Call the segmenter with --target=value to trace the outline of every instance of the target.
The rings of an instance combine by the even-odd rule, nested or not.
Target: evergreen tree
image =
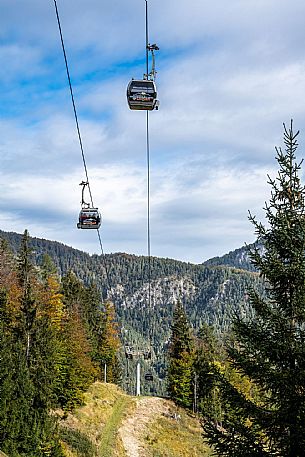
[[[1,349],[0,366],[1,373],[0,380],[0,386],[2,407],[0,418],[0,447],[12,457],[42,457],[47,455],[57,457],[63,455],[57,438],[55,417],[49,414],[54,403],[52,387],[54,380],[54,343],[52,331],[49,321],[41,312],[41,304],[39,300],[39,287],[37,287],[35,271],[30,259],[29,236],[25,230],[18,258],[17,276],[18,282],[10,286],[20,292],[13,295],[18,297],[19,303],[15,303],[13,309],[10,302],[10,290],[2,290],[0,308],[0,320],[1,342],[6,347]],[[7,378],[2,374],[7,373]]]
[[[250,252],[253,264],[260,272],[265,281],[265,294],[251,291],[250,298],[254,313],[254,318],[246,320],[240,319],[236,320],[234,327],[236,342],[227,349],[233,366],[259,389],[260,396],[257,400],[251,395],[246,395],[220,375],[220,386],[223,397],[223,408],[222,427],[216,427],[211,420],[205,428],[210,440],[219,455],[239,457],[252,456],[303,457],[305,453],[305,260],[305,190],[299,179],[301,164],[296,162],[297,138],[299,132],[293,133],[292,123],[288,130],[284,125],[284,137],[285,151],[277,147],[277,159],[279,166],[277,179],[268,178],[272,189],[270,202],[265,207],[267,226],[263,225],[250,215],[250,219],[255,226],[258,242]]]
[[[18,258],[18,273],[20,286],[22,290],[21,307],[22,312],[20,316],[21,320],[20,325],[21,337],[24,337],[25,343],[26,360],[29,361],[33,325],[36,317],[37,309],[37,305],[33,294],[32,281],[34,278],[34,267],[31,262],[30,258],[32,251],[29,245],[29,235],[27,230],[25,230]]]
[[[190,327],[183,307],[180,301],[178,301],[175,307],[173,315],[172,333],[169,350],[168,383],[168,391],[171,398],[173,400],[180,405],[189,408],[192,406],[193,394],[193,365],[194,345]]]
[[[207,415],[213,418],[216,423],[221,419],[221,408],[218,387],[216,383],[213,374],[215,363],[219,362],[223,359],[223,354],[214,332],[214,328],[204,323],[200,329],[196,341],[196,348],[194,362],[194,368],[196,379],[197,409],[204,417]]]

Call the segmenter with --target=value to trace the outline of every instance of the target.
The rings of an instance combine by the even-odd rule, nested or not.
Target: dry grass
[[[148,457],[208,457],[212,455],[212,451],[203,443],[202,430],[199,422],[196,418],[189,415],[182,409],[177,409],[172,402],[160,398],[146,397],[139,398],[127,396],[115,385],[95,383],[86,394],[85,398],[86,404],[77,410],[61,423],[63,443],[65,448],[66,457],[133,457],[137,455]],[[130,429],[127,434],[128,439],[133,438],[136,446],[134,451],[129,449],[122,440],[122,422]],[[175,413],[181,416],[175,420]],[[140,454],[135,450],[141,448]]]
[[[164,416],[157,418],[154,422],[150,424],[149,432],[145,437],[147,449],[147,457],[205,457],[212,456],[212,450],[204,443],[202,435],[202,429],[198,419],[189,415],[182,409],[177,409],[170,401],[169,413]],[[179,419],[175,419],[175,413],[179,415]]]
[[[117,457],[123,457],[122,446],[117,441],[117,431],[126,412],[132,405],[132,398],[124,394],[116,385],[97,383],[93,384],[85,395],[85,405],[79,408],[67,417],[61,424],[61,434],[66,453],[66,457],[99,457],[115,455],[113,450],[118,448]]]

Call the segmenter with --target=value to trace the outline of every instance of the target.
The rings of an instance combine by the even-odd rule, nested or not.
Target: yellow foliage
[[[119,331],[117,322],[115,320],[115,311],[114,304],[111,302],[106,302],[105,305],[105,338],[108,344],[115,352],[119,349],[120,345],[120,341],[118,335]]]
[[[47,316],[54,327],[58,330],[60,330],[62,322],[64,315],[64,306],[62,300],[63,295],[60,292],[60,285],[58,281],[54,275],[52,275],[47,278],[46,284],[41,292],[42,294],[42,300],[43,306],[41,307],[40,314]]]
[[[238,391],[244,395],[246,399],[253,400],[255,396],[257,388],[251,379],[243,373],[240,372],[234,368],[227,361],[226,363],[216,360],[210,363],[215,368],[216,368],[219,373],[225,376],[225,377]]]

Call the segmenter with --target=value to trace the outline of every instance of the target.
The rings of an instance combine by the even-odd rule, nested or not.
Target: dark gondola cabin
[[[151,358],[151,352],[149,351],[145,352],[144,352],[143,356],[144,354],[144,360],[150,360]]]
[[[130,109],[135,110],[151,110],[158,109],[159,103],[157,99],[157,92],[155,82],[151,80],[144,80],[131,80],[127,88],[127,98],[128,104]]]
[[[153,381],[153,375],[150,373],[146,373],[145,376],[145,380],[148,381]]]
[[[97,208],[82,208],[79,215],[79,221],[77,225],[77,228],[82,229],[97,229],[100,227],[101,223],[101,216]]]

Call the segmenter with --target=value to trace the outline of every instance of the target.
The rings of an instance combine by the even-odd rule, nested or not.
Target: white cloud
[[[198,0],[165,1],[153,0],[149,3],[151,39],[160,45],[157,61],[160,110],[150,114],[152,254],[197,262],[214,255],[220,255],[253,239],[253,230],[247,219],[248,208],[263,218],[261,208],[268,197],[265,174],[275,169],[274,146],[281,143],[282,122],[295,118],[295,127],[303,129],[305,121],[305,112],[300,94],[304,92],[305,52],[301,44],[305,37],[303,22],[305,3],[298,0],[284,1],[243,0],[223,1],[212,4]],[[1,180],[3,188],[0,210],[2,229],[21,231],[27,227],[33,235],[59,240],[91,252],[99,250],[95,234],[77,230],[75,225],[79,209],[80,193],[79,182],[85,178],[69,94],[53,5],[35,0],[12,2],[3,0],[0,31],[3,42],[0,52],[0,78],[7,86],[0,109],[0,147],[2,162]],[[106,252],[123,251],[146,255],[146,172],[145,113],[129,111],[126,101],[126,86],[131,76],[140,77],[144,70],[144,0],[104,2],[95,0],[67,2],[58,0],[83,142],[94,199],[103,214],[102,234]]]

